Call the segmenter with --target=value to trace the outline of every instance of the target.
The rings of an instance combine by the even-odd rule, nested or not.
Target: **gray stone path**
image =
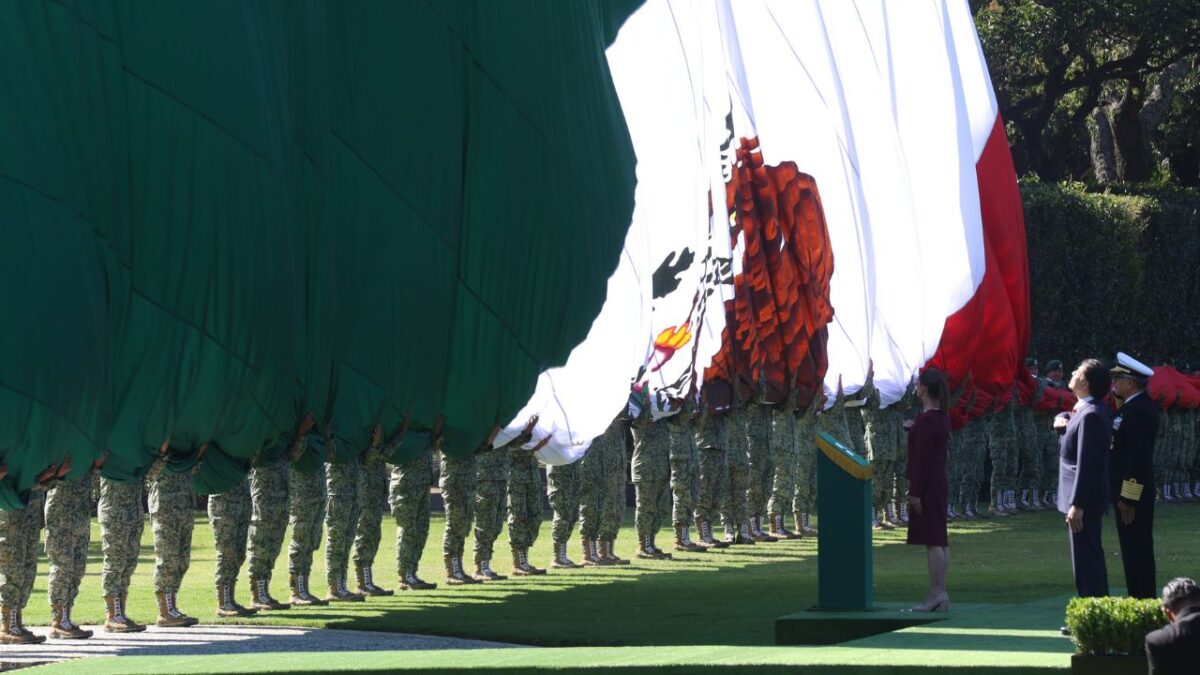
[[[26,646],[0,645],[0,670],[84,657],[128,655],[206,655],[269,652],[418,650],[523,647],[518,645],[457,638],[380,632],[289,627],[225,625],[201,625],[186,629],[160,629],[151,625],[145,632],[132,634],[109,634],[88,626],[97,632],[92,638],[80,641],[50,640],[39,645]],[[31,628],[38,634],[47,634],[47,627]]]

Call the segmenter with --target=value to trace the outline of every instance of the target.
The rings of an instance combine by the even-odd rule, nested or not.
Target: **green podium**
[[[822,433],[817,437],[818,507],[819,542],[818,547],[818,604],[810,609],[777,618],[775,623],[776,645],[822,645],[835,644],[918,625],[928,624],[947,619],[951,615],[905,612],[903,603],[887,603],[877,607],[873,600],[872,508],[871,492],[873,471],[871,463],[829,435]]]
[[[817,437],[818,455],[818,513],[820,532],[818,552],[818,610],[863,611],[873,607],[872,492],[873,469],[870,462],[829,435],[821,432]]]

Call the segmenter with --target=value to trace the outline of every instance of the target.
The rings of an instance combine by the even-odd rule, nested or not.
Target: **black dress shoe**
[[[1061,626],[1060,629],[1060,634],[1064,636],[1070,637],[1071,633],[1070,629],[1066,626]]]

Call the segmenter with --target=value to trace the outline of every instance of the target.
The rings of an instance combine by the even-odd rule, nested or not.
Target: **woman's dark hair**
[[[930,397],[937,401],[939,408],[946,410],[949,406],[949,396],[947,379],[944,373],[937,368],[931,367],[921,371],[917,382],[922,386],[924,386]]]
[[[1083,374],[1088,386],[1089,395],[1096,399],[1101,399],[1108,395],[1112,382],[1110,371],[1097,359],[1087,359],[1081,363]]]

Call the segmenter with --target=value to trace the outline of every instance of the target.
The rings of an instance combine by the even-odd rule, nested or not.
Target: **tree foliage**
[[[1200,95],[1196,74],[1200,43],[1200,8],[1195,0],[973,0],[972,7],[1002,113],[1006,119],[1018,172],[1036,174],[1044,180],[1144,181],[1168,175],[1188,185],[1200,181],[1196,156],[1196,113]]]

